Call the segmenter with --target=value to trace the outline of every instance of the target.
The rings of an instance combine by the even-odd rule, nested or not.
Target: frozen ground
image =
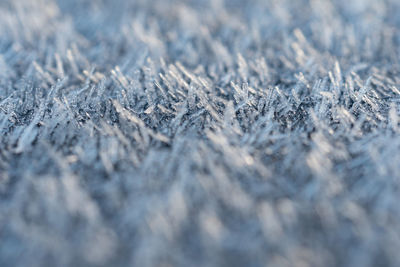
[[[258,0],[202,0],[137,0],[1,0],[0,8],[0,266],[230,266],[310,267],[315,266],[400,266],[400,67],[400,2],[396,0]]]

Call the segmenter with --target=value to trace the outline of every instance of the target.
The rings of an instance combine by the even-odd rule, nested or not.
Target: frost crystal
[[[400,2],[396,0],[373,1],[285,0],[198,0],[101,0],[2,0],[0,7],[0,266],[364,266],[400,266],[400,152],[400,18]]]

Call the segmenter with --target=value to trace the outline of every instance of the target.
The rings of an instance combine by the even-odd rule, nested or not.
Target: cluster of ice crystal
[[[0,8],[0,266],[353,266],[400,266],[400,229],[400,3],[396,0],[295,0],[133,0],[2,0]]]

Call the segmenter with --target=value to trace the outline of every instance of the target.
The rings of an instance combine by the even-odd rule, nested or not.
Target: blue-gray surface
[[[0,266],[300,266],[400,266],[400,67],[400,2],[396,0],[259,0],[240,1],[116,0],[1,0],[0,8]]]

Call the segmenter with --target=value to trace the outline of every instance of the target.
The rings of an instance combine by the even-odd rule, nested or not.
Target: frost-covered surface
[[[400,2],[396,0],[283,0],[217,1],[137,0],[2,0],[0,7],[0,266],[321,266],[400,266],[400,127],[399,123],[400,95]]]

